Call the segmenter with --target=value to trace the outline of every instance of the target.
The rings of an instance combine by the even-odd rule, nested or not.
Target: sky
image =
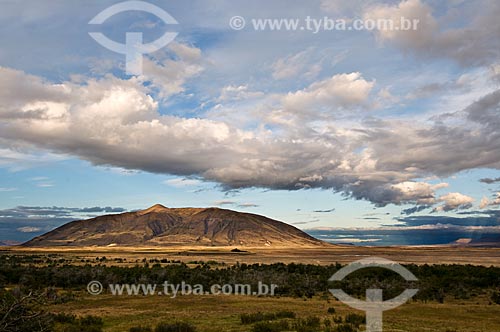
[[[434,230],[448,242],[450,231],[467,237],[467,232],[500,233],[500,3],[494,0],[314,1],[214,1],[149,1],[178,22],[165,22],[156,14],[132,9],[113,15],[100,24],[88,24],[97,14],[121,1],[28,1],[0,0],[0,241],[25,241],[72,220],[146,208],[157,203],[170,207],[219,207],[260,214],[309,230],[374,229],[391,231]],[[161,49],[142,55],[142,71],[129,75],[125,55],[106,48],[89,35],[97,31],[118,43],[126,44],[128,32],[142,33],[144,43],[153,43],[168,31],[176,37]],[[366,21],[391,20],[397,28],[352,29],[354,21]],[[257,26],[266,20],[299,22],[296,27]],[[418,23],[414,30],[401,27],[401,17]],[[340,22],[334,30],[327,22]]]

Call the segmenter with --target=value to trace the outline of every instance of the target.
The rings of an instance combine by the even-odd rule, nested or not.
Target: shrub
[[[295,318],[296,316],[297,315],[293,312],[289,311],[279,311],[275,313],[265,313],[259,312],[255,313],[243,314],[240,315],[241,323],[244,324],[250,324],[258,322],[266,321],[270,321],[278,319],[289,318]]]
[[[76,316],[74,315],[70,315],[63,313],[60,313],[56,314],[52,314],[51,316],[54,322],[61,323],[71,324],[75,322],[76,320]]]
[[[80,325],[85,326],[103,326],[103,323],[102,318],[94,316],[87,316],[80,318]]]
[[[39,331],[47,331],[52,329],[53,322],[49,314],[38,309],[43,302],[43,294],[33,295],[30,293],[27,295],[23,295],[20,290],[9,292],[0,289],[0,331],[26,332]]]
[[[271,316],[270,314],[265,314],[261,312],[256,312],[258,313],[241,314],[240,317],[242,325],[243,324],[250,324],[266,320],[270,320],[274,319],[274,315]]]
[[[493,303],[500,304],[500,292],[494,292],[491,296],[491,300]]]
[[[293,312],[291,311],[282,310],[284,311],[279,311],[275,313],[276,320],[277,319],[286,318],[290,318],[294,319],[296,316],[297,315]]]
[[[155,331],[156,332],[195,332],[196,328],[192,325],[188,323],[184,322],[177,322],[175,323],[170,323],[172,324],[166,323],[161,323],[156,326]]]
[[[319,317],[313,316],[311,316],[304,319],[299,319],[295,322],[294,327],[294,329],[298,332],[314,332],[319,330],[321,321]]]
[[[285,320],[280,320],[282,321],[268,322],[259,322],[255,324],[252,328],[251,332],[279,332],[289,330],[290,327],[288,322]]]
[[[327,311],[328,314],[334,314],[336,313],[336,309],[333,307],[329,307]]]
[[[59,325],[61,331],[66,332],[101,332],[104,324],[100,317],[92,316],[86,316],[78,318],[74,315],[70,315],[62,313],[57,314],[51,314],[52,321]]]
[[[134,327],[130,328],[129,332],[153,332],[153,330],[149,327],[137,326],[139,327]]]
[[[365,316],[354,313],[349,313],[345,318],[345,323],[351,324],[357,327],[362,324],[365,324],[366,321]]]
[[[335,327],[334,332],[355,332],[358,330],[353,325],[349,324],[342,324]]]

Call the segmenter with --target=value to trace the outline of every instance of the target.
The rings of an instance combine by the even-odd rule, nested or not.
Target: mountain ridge
[[[221,246],[264,247],[315,247],[327,244],[314,238],[291,225],[256,214],[211,207],[207,208],[169,208],[160,204],[156,204],[147,209],[125,213],[99,216],[91,219],[73,221],[24,243],[23,246],[31,247],[70,246],[187,246]]]

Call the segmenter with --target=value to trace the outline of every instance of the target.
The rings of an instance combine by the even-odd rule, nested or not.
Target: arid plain
[[[95,258],[105,256],[110,259],[119,258],[127,258],[127,264],[144,259],[156,259],[166,257],[188,263],[192,261],[215,261],[233,265],[237,262],[250,264],[257,263],[267,264],[274,263],[296,263],[325,265],[337,263],[346,264],[365,257],[374,256],[386,258],[402,264],[467,264],[489,266],[500,266],[500,248],[481,248],[438,246],[416,247],[366,247],[331,245],[327,245],[321,248],[292,248],[288,247],[268,249],[262,248],[240,248],[242,252],[232,252],[233,248],[193,247],[185,246],[148,248],[144,247],[81,247],[77,248],[67,247],[50,247],[44,248],[6,247],[1,249],[0,253],[7,253],[17,255],[42,254],[56,254],[69,259]]]

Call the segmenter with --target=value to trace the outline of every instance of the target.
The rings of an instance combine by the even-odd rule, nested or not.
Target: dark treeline
[[[465,265],[405,265],[420,281],[410,284],[393,272],[385,269],[373,268],[360,270],[352,274],[340,283],[331,283],[327,280],[343,266],[336,264],[326,266],[299,264],[239,264],[232,266],[223,266],[201,263],[194,267],[182,263],[170,264],[144,264],[131,267],[105,266],[105,259],[101,259],[99,265],[72,265],[60,261],[40,262],[29,256],[5,256],[0,256],[0,288],[4,285],[15,285],[29,289],[41,289],[52,287],[70,290],[84,290],[89,282],[93,280],[100,281],[103,285],[114,284],[163,284],[166,280],[171,284],[179,284],[183,282],[193,285],[200,284],[207,289],[214,284],[247,284],[256,287],[258,282],[278,285],[275,295],[297,297],[327,296],[330,288],[340,288],[354,296],[363,297],[367,288],[384,288],[384,298],[391,298],[399,294],[406,288],[416,288],[421,289],[413,299],[420,301],[435,301],[442,302],[448,299],[467,299],[483,295],[487,296],[492,302],[500,303],[500,268]]]

